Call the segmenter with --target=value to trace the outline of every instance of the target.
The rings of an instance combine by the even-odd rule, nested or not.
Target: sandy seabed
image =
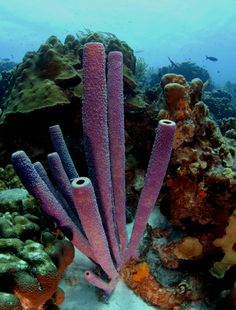
[[[93,268],[93,264],[84,256],[77,250],[76,251],[75,259],[72,264],[68,268],[60,284],[60,286],[63,290],[65,294],[65,299],[64,303],[60,305],[60,309],[63,310],[119,310],[123,309],[132,310],[150,310],[155,308],[147,304],[141,299],[137,296],[129,289],[125,285],[122,280],[119,281],[113,293],[107,301],[99,295],[99,291],[88,283],[84,278],[84,271]]]
[[[59,286],[62,288],[65,294],[65,302],[59,306],[61,310],[121,310],[125,309],[130,310],[141,310],[162,309],[158,307],[153,307],[144,302],[141,298],[134,294],[133,291],[128,288],[120,278],[120,280],[112,294],[108,300],[102,299],[101,291],[89,284],[84,278],[84,272],[87,270],[93,270],[94,266],[92,262],[80,252],[75,248],[75,257],[72,264],[68,267],[64,276]],[[132,229],[132,223],[127,226],[127,233],[129,237]],[[156,222],[156,216],[154,212],[150,220]]]

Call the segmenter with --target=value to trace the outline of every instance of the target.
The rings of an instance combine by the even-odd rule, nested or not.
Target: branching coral
[[[123,100],[122,77],[122,54],[118,52],[111,52],[108,57],[108,79],[106,84],[105,71],[105,53],[103,45],[99,43],[87,43],[84,48],[84,82],[83,125],[85,148],[90,179],[79,177],[68,153],[59,126],[54,126],[50,129],[52,141],[57,152],[49,155],[48,160],[51,172],[56,182],[56,189],[52,184],[42,166],[37,163],[33,165],[27,155],[22,151],[18,151],[11,156],[14,167],[28,191],[40,201],[42,209],[51,217],[71,240],[78,249],[100,266],[107,276],[100,277],[89,270],[85,272],[86,279],[94,285],[102,289],[109,294],[114,288],[118,278],[118,273],[125,261],[138,256],[137,250],[139,242],[144,232],[148,218],[154,206],[162,184],[171,154],[172,146],[175,135],[175,122],[168,120],[161,120],[158,127],[145,179],[144,185],[139,202],[131,238],[128,245],[125,228],[125,179],[124,169],[125,165]]]

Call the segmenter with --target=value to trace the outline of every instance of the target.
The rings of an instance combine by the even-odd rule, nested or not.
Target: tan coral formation
[[[197,238],[191,237],[187,237],[182,240],[175,246],[174,253],[178,259],[190,260],[195,258],[201,256],[203,247],[202,245]]]
[[[168,108],[169,117],[174,120],[177,121],[184,119],[188,116],[190,110],[189,109],[190,98],[189,93],[189,86],[184,77],[184,76],[180,75],[170,74],[166,74],[161,78],[161,83],[166,100],[166,101]]]
[[[230,269],[231,266],[236,265],[236,211],[235,209],[233,213],[229,218],[228,225],[225,230],[225,235],[221,238],[216,239],[213,243],[216,247],[220,247],[224,253],[224,256],[221,261],[217,262],[215,262],[213,267],[210,270],[212,274],[218,278],[223,278],[225,274],[226,271]]]
[[[195,78],[191,81],[190,86],[190,96],[192,105],[193,105],[199,101],[201,100],[203,88],[204,88],[204,84],[201,79],[197,78]]]
[[[172,242],[164,249],[160,246],[159,251],[165,266],[179,268],[178,260],[186,260],[197,259],[214,252],[218,248],[222,248],[225,254],[224,258],[220,264],[225,271],[232,265],[236,263],[236,256],[232,247],[234,242],[229,237],[234,217],[233,212],[236,201],[236,173],[235,169],[236,157],[229,140],[223,137],[216,123],[210,118],[208,109],[202,101],[198,101],[201,97],[204,86],[200,79],[194,79],[189,86],[184,78],[177,75],[169,74],[162,77],[162,86],[168,109],[159,113],[160,118],[164,115],[176,121],[177,127],[175,143],[169,170],[163,190],[164,195],[161,201],[161,210],[176,227],[185,232],[185,238],[176,243]],[[217,262],[214,268],[221,266]],[[231,241],[231,248],[227,243]],[[223,236],[226,228],[226,235]],[[181,248],[183,252],[179,253]]]

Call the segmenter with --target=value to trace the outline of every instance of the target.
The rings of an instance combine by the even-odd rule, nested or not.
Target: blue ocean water
[[[186,1],[178,0],[121,0],[117,1],[105,0],[49,0],[36,0],[32,1],[22,0],[14,0],[8,1],[0,0],[0,57],[20,61],[27,50],[35,50],[53,34],[63,41],[67,34],[75,34],[86,29],[113,33],[120,39],[126,41],[136,52],[138,57],[142,57],[151,67],[158,68],[169,64],[168,56],[178,63],[190,61],[208,70],[213,80],[217,85],[221,85],[228,81],[236,83],[236,59],[235,55],[236,43],[235,31],[236,27],[236,0],[223,1],[219,0],[190,0]],[[216,57],[218,61],[207,60],[206,56]]]

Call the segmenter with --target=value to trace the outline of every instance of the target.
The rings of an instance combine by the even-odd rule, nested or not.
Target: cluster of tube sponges
[[[131,238],[128,243],[126,231],[125,206],[125,144],[123,98],[123,58],[120,52],[110,52],[108,56],[107,81],[106,77],[106,57],[104,47],[101,43],[87,43],[84,48],[83,65],[83,90],[84,96],[82,112],[84,143],[89,174],[90,178],[80,177],[72,161],[59,126],[55,125],[50,128],[51,139],[56,152],[48,155],[48,163],[54,182],[52,183],[43,167],[40,163],[33,164],[23,151],[18,151],[12,155],[12,161],[16,171],[28,191],[39,200],[43,211],[53,219],[77,248],[94,262],[101,267],[104,273],[101,277],[90,271],[85,271],[85,278],[92,284],[102,289],[108,294],[114,289],[124,262],[131,258],[138,256],[138,244],[144,232],[148,218],[156,202],[166,171],[170,157],[175,133],[175,123],[168,120],[160,121],[157,131],[143,189],[140,197]]]

